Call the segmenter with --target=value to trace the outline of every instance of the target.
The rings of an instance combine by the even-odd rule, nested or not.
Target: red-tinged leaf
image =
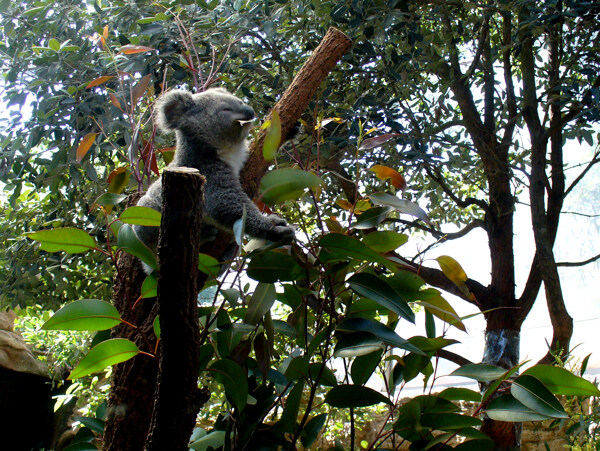
[[[107,46],[106,45],[106,41],[104,37],[102,36],[99,37],[99,38],[102,50],[106,50]]]
[[[389,133],[391,134],[386,134],[371,138],[363,140],[360,146],[359,150],[366,150],[375,148],[380,146],[386,143],[395,137],[402,135],[396,133]]]
[[[253,203],[257,206],[262,213],[267,214],[274,214],[273,210],[271,210],[269,206],[262,202],[260,199],[256,198],[252,199]]]
[[[170,164],[174,157],[174,155],[176,147],[175,146],[161,149],[155,149],[155,152],[161,153],[162,157],[166,165]]]
[[[109,96],[112,104],[117,108],[122,111],[123,111],[121,104],[117,97],[112,93],[109,93]]]
[[[127,185],[130,177],[130,173],[128,172],[126,167],[119,167],[112,171],[107,180],[109,184],[108,192],[115,193],[121,193]]]
[[[151,51],[152,51],[156,50],[150,47],[138,45],[126,45],[121,47],[120,46],[119,52],[125,54],[132,54],[143,53]]]
[[[84,137],[79,144],[77,148],[76,155],[76,162],[80,163],[89,150],[93,144],[98,133],[87,133]]]
[[[103,84],[112,78],[114,78],[114,76],[102,76],[95,79],[89,83],[86,87],[86,89],[87,89],[98,86]]]
[[[108,32],[109,30],[108,25],[105,25],[103,29],[103,35],[104,39],[108,39]]]
[[[395,170],[386,166],[382,165],[377,165],[370,168],[370,171],[374,172],[379,179],[382,180],[390,179],[390,181],[396,189],[405,190],[407,186],[406,180]]]
[[[143,95],[148,87],[151,78],[151,74],[147,74],[136,84],[132,90],[131,97],[132,95],[132,107],[136,106],[139,100]]]

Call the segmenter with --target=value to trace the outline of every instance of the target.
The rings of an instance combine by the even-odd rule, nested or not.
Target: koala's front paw
[[[266,238],[270,241],[276,242],[284,240],[290,241],[294,238],[295,234],[295,228],[288,225],[277,225],[268,231]]]
[[[282,218],[275,214],[272,214],[267,216],[268,219],[273,225],[278,226],[286,226],[288,225],[286,220]]]

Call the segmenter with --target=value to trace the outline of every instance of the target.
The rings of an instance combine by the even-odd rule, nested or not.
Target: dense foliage
[[[0,179],[4,185],[2,239],[9,244],[2,258],[0,303],[13,306],[41,302],[50,307],[79,299],[95,299],[92,307],[115,319],[101,330],[119,323],[119,315],[108,311],[112,276],[111,263],[119,249],[136,250],[135,239],[118,227],[129,222],[119,195],[145,189],[160,167],[170,161],[173,142],[157,134],[151,118],[153,102],[163,90],[183,86],[197,91],[218,83],[249,102],[262,118],[331,25],[338,26],[355,42],[301,119],[304,132],[278,152],[276,166],[317,174],[324,184],[299,182],[273,203],[299,230],[297,243],[288,250],[265,249],[243,254],[238,268],[202,308],[204,381],[216,379],[226,388],[228,413],[212,424],[214,444],[251,443],[268,435],[276,443],[311,442],[325,423],[326,407],[353,409],[381,402],[395,405],[403,384],[420,374],[433,381],[439,352],[451,343],[435,330],[432,314],[460,329],[462,323],[436,287],[450,291],[485,312],[489,330],[518,331],[544,283],[555,330],[552,349],[568,348],[572,330],[552,252],[563,201],[598,160],[596,128],[599,117],[598,4],[586,1],[415,2],[401,1],[212,1],[154,2],[45,0],[0,2],[4,115],[0,140]],[[386,437],[418,443],[433,440],[432,429],[486,441],[472,429],[480,420],[455,416],[454,399],[482,399],[477,393],[453,392],[439,398],[421,397],[390,413],[389,424],[369,446],[374,449]],[[488,287],[469,279],[452,257],[438,259],[440,270],[419,265],[423,257],[402,255],[403,233],[416,227],[441,240],[462,237],[475,227],[485,229],[490,241],[492,280]],[[494,419],[493,402],[520,418],[564,416],[550,392],[565,394],[551,384],[568,377],[563,373],[548,381],[538,372],[507,387],[493,383],[481,406]],[[523,294],[515,295],[512,215],[518,198],[530,203],[537,253]],[[567,187],[563,170],[569,162],[562,146],[573,139],[596,149]],[[426,308],[427,337],[400,338],[393,330],[405,320],[413,321],[416,303]],[[491,361],[505,370],[476,367],[466,375],[487,382],[510,377],[516,361]],[[56,236],[28,234],[43,243],[41,252],[25,234],[48,229],[69,231],[56,241]],[[386,397],[364,385],[379,367]],[[109,354],[138,353],[128,343],[111,341]],[[527,396],[534,391],[551,409],[543,410]],[[447,223],[465,227],[456,234],[442,233]],[[513,393],[493,401],[488,395],[499,389]],[[289,173],[277,173],[267,184],[290,179]],[[242,283],[242,270],[259,285]],[[205,270],[212,274],[216,263],[207,258]],[[67,305],[67,319],[79,313]],[[432,412],[445,413],[434,422]]]

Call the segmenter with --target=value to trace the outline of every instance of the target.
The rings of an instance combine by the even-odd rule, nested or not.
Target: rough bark
[[[199,358],[198,354],[200,337],[197,310],[198,282],[198,256],[202,215],[202,188],[205,178],[195,169],[179,167],[165,169],[162,175],[163,196],[162,213],[158,250],[159,267],[157,300],[161,332],[159,370],[153,413],[146,450],[186,450],[195,422],[196,416],[202,404],[201,392],[198,388]]]
[[[287,136],[291,128],[294,127],[300,116],[316,93],[319,87],[333,68],[352,45],[352,41],[340,31],[332,27],[328,31],[320,43],[296,75],[291,83],[273,109],[278,111],[281,122],[281,136]],[[243,188],[251,197],[255,196],[261,179],[270,164],[262,157],[262,147],[267,130],[262,130],[250,146],[250,157],[241,175]]]
[[[103,449],[110,451],[142,451],[148,432],[154,399],[158,362],[147,355],[138,355],[132,359],[114,366],[108,403],[107,419],[103,440]],[[136,343],[142,351],[153,352],[143,338],[143,334],[151,344],[155,342],[153,327],[153,321],[157,313],[157,306],[153,299],[142,300],[133,308],[135,302],[140,295],[142,282],[146,278],[138,259],[127,253],[121,253],[117,261],[117,272],[113,296],[113,303],[123,319],[132,324],[138,325],[138,330],[122,324],[113,328],[111,334],[113,338],[126,338]],[[128,205],[135,205],[141,195],[131,195]]]

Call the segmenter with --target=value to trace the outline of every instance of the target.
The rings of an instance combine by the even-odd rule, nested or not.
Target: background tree
[[[543,284],[553,325],[552,350],[568,350],[572,329],[552,251],[564,199],[598,161],[597,150],[570,185],[565,185],[565,145],[575,139],[594,145],[593,132],[598,119],[597,3],[580,1],[522,1],[475,4],[471,2],[219,2],[172,5],[168,2],[125,5],[106,1],[87,4],[65,1],[1,3],[4,97],[9,110],[2,138],[2,178],[12,206],[40,195],[38,214],[26,227],[33,230],[49,224],[80,225],[98,235],[102,216],[90,206],[101,193],[143,188],[163,157],[168,162],[167,142],[156,137],[150,121],[151,100],[162,90],[182,83],[197,89],[219,79],[227,87],[245,97],[261,115],[269,108],[331,23],[352,37],[355,45],[303,118],[309,136],[287,154],[291,162],[322,172],[332,189],[322,191],[323,215],[350,221],[361,209],[361,201],[381,183],[377,178],[365,179],[361,170],[378,164],[403,168],[410,183],[406,199],[429,199],[428,211],[436,226],[427,226],[397,217],[388,218],[399,230],[418,226],[439,239],[460,238],[474,228],[483,228],[488,235],[492,276],[489,286],[467,279],[462,290],[439,270],[419,265],[420,257],[402,255],[402,260],[432,285],[452,292],[483,311],[487,322],[485,361],[508,367],[518,362],[518,333]],[[524,291],[515,293],[514,211],[518,201],[530,203],[536,250]],[[65,298],[53,285],[53,272],[40,268],[41,281],[11,274],[10,285],[22,280],[32,295],[50,287],[53,298]],[[108,278],[92,261],[80,266],[84,280],[98,281],[108,290]],[[396,134],[356,150],[369,128]],[[28,246],[17,240],[13,248],[15,260],[30,251]],[[443,234],[445,223],[464,227],[459,233]],[[289,210],[290,219],[299,223],[301,214]],[[99,285],[82,285],[82,293]],[[74,261],[62,260],[60,270]]]

